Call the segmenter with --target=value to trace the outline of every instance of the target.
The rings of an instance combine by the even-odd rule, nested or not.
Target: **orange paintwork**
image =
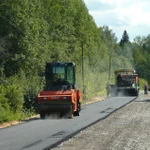
[[[69,101],[71,102],[73,107],[73,111],[76,111],[77,109],[77,102],[81,102],[81,91],[79,90],[70,89],[72,90],[68,90],[52,91],[41,91],[38,95],[38,101],[39,105],[43,100],[49,101],[56,100],[54,101],[60,100],[64,100],[64,99]]]

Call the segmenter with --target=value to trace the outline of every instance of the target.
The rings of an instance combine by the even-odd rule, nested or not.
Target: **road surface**
[[[81,131],[73,137],[68,140],[63,142],[56,147],[51,150],[81,150],[85,149],[90,150],[150,150],[150,94],[146,95],[144,94],[140,94],[140,96],[136,99],[124,107],[116,111],[106,118],[89,127],[84,130]]]
[[[39,119],[41,118],[36,118],[33,120],[24,122],[24,123],[9,127],[2,129],[0,129],[0,150],[42,150],[51,148],[55,146],[59,143],[70,137],[71,137],[80,131],[95,123],[100,120],[105,118],[111,114],[113,112],[124,106],[134,100],[137,97],[112,97],[99,102],[83,106],[79,117],[75,117],[72,119],[56,119],[48,118],[44,120]]]

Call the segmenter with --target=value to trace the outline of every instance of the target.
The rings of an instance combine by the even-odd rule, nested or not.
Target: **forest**
[[[56,0],[7,0],[0,0],[0,79],[0,123],[1,123],[13,120],[21,120],[34,114],[38,113],[37,95],[39,91],[43,89],[45,82],[44,74],[46,62],[74,62],[76,65],[76,76],[77,86],[83,93],[83,101],[89,100],[94,96],[102,96],[106,95],[106,83],[113,83],[114,79],[114,70],[120,68],[133,68],[138,72],[141,83],[141,88],[145,82],[150,83],[149,73],[150,37],[149,33],[145,38],[137,35],[133,41],[131,42],[128,34],[126,30],[122,31],[122,38],[118,39],[113,32],[107,25],[99,27],[98,28],[93,18],[89,13],[87,8],[83,0],[62,0],[64,1]],[[82,65],[82,58],[84,61],[84,84],[83,86]]]

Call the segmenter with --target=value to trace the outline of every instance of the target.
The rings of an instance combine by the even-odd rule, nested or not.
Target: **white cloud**
[[[144,0],[84,0],[89,10],[89,12],[93,17],[97,25],[97,26],[101,26],[106,25],[110,27],[116,35],[118,38],[120,40],[124,30],[128,30],[127,31],[131,40],[136,36],[141,34],[141,36],[146,36],[150,33],[146,32],[150,30],[150,11],[148,7],[149,5],[150,7],[150,1]]]

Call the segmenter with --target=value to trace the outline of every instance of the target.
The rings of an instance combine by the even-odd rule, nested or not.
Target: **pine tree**
[[[120,43],[120,46],[125,46],[123,45],[129,42],[129,38],[128,34],[126,30],[124,30]]]

